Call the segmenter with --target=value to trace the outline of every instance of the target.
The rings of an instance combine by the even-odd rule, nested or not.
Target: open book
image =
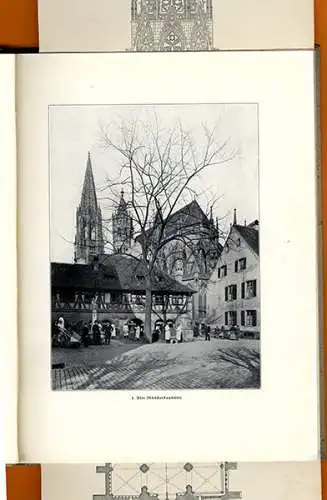
[[[7,461],[72,462],[107,460],[108,448],[118,462],[139,461],[140,451],[153,462],[179,462],[195,453],[199,462],[215,462],[218,453],[227,460],[316,460],[319,455],[319,362],[316,145],[315,140],[315,55],[309,51],[288,52],[137,54],[26,55],[2,58],[3,129],[6,134],[6,176],[3,186],[4,219],[11,216],[4,258],[6,272],[7,312],[18,310],[18,324],[13,313],[6,315],[3,342],[8,374],[3,380],[7,397]],[[17,212],[12,194],[18,185]],[[16,256],[15,231],[16,216],[18,252]],[[18,273],[17,297],[13,293]]]

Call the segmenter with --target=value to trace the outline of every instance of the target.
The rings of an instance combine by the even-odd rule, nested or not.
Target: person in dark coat
[[[82,329],[82,342],[84,347],[88,347],[89,345],[89,328],[87,323],[85,322]]]
[[[94,323],[92,329],[94,344],[96,345],[100,345],[101,343],[100,329],[97,321],[95,322]]]
[[[211,340],[210,331],[210,326],[208,325],[206,326],[205,327],[205,339],[206,341],[210,341]]]
[[[104,326],[105,343],[108,345],[110,344],[112,332],[112,328],[110,324],[107,321]]]

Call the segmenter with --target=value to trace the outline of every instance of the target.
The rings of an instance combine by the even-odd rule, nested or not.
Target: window
[[[135,295],[135,304],[138,305],[142,306],[145,305],[145,296],[143,295]]]
[[[255,310],[247,310],[246,313],[246,326],[253,327],[257,326],[257,311]]]
[[[235,272],[239,272],[245,270],[246,268],[246,258],[242,258],[236,261],[235,262],[235,266],[234,268]]]
[[[218,278],[221,278],[227,276],[227,265],[225,265],[218,268]]]
[[[225,300],[226,302],[233,301],[237,299],[237,286],[235,285],[230,285],[226,287],[225,288]]]
[[[243,258],[239,259],[239,271],[245,270],[246,268],[246,258]]]
[[[235,311],[228,311],[226,312],[225,313],[225,326],[235,326],[237,323],[237,312]]]
[[[171,302],[173,305],[177,305],[182,306],[184,303],[184,298],[183,296],[173,295],[171,298]]]
[[[256,280],[251,280],[246,282],[246,296],[247,298],[251,298],[256,297]]]
[[[247,298],[252,298],[256,297],[257,290],[256,289],[256,280],[248,280],[250,281],[243,282],[241,285],[241,296],[244,300],[244,298],[249,299]]]
[[[163,300],[163,295],[155,295],[154,297],[154,301],[155,305],[163,305],[164,301]]]
[[[184,265],[183,260],[179,259],[177,259],[174,264],[173,267],[173,273],[176,274],[183,274],[184,270]]]
[[[243,309],[241,312],[241,326],[245,326],[245,312]]]
[[[241,241],[239,237],[236,241],[237,248],[238,247],[242,246],[241,245]]]
[[[139,282],[144,282],[145,281],[145,277],[142,275],[137,275],[136,277]]]

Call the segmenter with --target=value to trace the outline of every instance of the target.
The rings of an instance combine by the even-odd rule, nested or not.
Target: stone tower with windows
[[[97,199],[91,161],[90,152],[88,155],[81,200],[76,212],[76,227],[75,246],[74,259],[75,263],[79,263],[88,264],[93,261],[94,257],[104,253],[104,245],[102,223],[102,217],[101,210],[98,204]]]
[[[132,0],[131,5],[131,50],[136,51],[204,51],[213,50],[213,23],[212,0]]]
[[[130,251],[132,244],[134,231],[133,230],[133,221],[128,209],[128,205],[124,198],[124,192],[122,189],[120,200],[116,210],[112,217],[113,235],[113,247],[114,253],[127,253]]]

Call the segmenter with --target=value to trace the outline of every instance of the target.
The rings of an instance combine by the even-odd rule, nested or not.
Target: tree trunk
[[[145,336],[148,342],[151,343],[152,341],[152,327],[151,323],[152,307],[152,296],[151,283],[147,283],[146,286],[145,308],[145,313],[144,332]]]

